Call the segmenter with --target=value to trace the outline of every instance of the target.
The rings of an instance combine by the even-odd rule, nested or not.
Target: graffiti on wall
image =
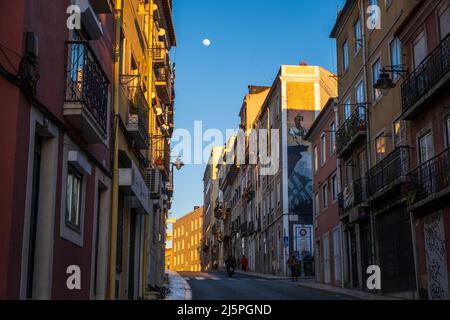
[[[447,262],[446,242],[444,232],[443,217],[441,212],[436,212],[424,218],[424,231],[425,241],[426,263],[428,277],[429,299],[432,300],[446,300],[450,299],[449,287],[448,285]]]

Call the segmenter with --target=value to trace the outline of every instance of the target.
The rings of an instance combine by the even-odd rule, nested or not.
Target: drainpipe
[[[147,77],[148,81],[147,86],[147,100],[149,104],[148,115],[148,131],[149,137],[151,137],[152,131],[152,123],[153,100],[152,96],[153,92],[153,39],[153,27],[154,21],[153,17],[154,5],[154,0],[149,0],[149,15],[148,34],[149,48],[147,60],[148,64],[147,68],[148,72]],[[149,254],[147,254],[150,243],[150,231],[149,229],[151,224],[150,221],[151,220],[149,216],[144,216],[144,232],[143,257],[143,275],[141,283],[143,295],[145,296],[145,294],[147,287],[147,273],[150,268],[148,267],[149,261]],[[151,142],[148,151],[148,155],[146,159],[151,160],[152,152]]]
[[[362,22],[362,47],[363,65],[363,69],[365,89],[366,102],[369,98],[368,77],[367,66],[368,58],[368,54],[366,46],[366,24],[364,6],[363,1],[359,0],[360,12],[360,18]],[[366,159],[367,169],[369,170],[372,166],[370,148],[371,143],[370,126],[370,113],[369,104],[366,104],[365,108],[366,126]],[[370,233],[371,244],[372,258],[375,258],[375,244],[374,223],[374,219],[373,214],[370,210],[369,214],[370,222]],[[366,270],[363,270],[364,275]],[[373,264],[376,261],[372,261]]]
[[[340,245],[341,257],[340,261],[341,267],[341,287],[345,289],[344,272],[344,247],[343,243],[344,239],[343,234],[343,224],[339,216],[340,234]],[[337,157],[337,166],[336,175],[338,188],[337,192],[338,196],[341,192],[341,159]],[[334,107],[335,119],[335,128],[339,128],[340,125],[339,120],[339,111],[338,106],[336,103]]]
[[[115,300],[115,289],[116,259],[118,209],[119,185],[119,167],[118,163],[119,147],[119,109],[119,98],[120,78],[119,74],[120,70],[120,54],[122,46],[121,37],[121,29],[123,17],[122,13],[123,7],[122,0],[117,0],[115,3],[115,22],[114,58],[113,93],[113,106],[114,114],[113,131],[114,135],[113,168],[112,197],[111,223],[110,246],[109,269],[108,299]]]

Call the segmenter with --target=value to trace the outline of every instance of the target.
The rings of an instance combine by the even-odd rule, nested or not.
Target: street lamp
[[[394,73],[400,75],[400,77],[405,78],[408,74],[408,70],[404,68],[406,67],[403,65],[400,65],[396,66],[387,66],[380,70],[381,72],[379,78],[374,86],[375,89],[380,90],[383,95],[387,95],[390,90],[396,87],[396,82],[395,84],[391,77],[389,73]]]
[[[175,167],[178,171],[182,169],[183,166],[184,168],[184,164],[183,162],[179,156],[177,156],[176,160],[172,164],[172,166],[176,166]]]

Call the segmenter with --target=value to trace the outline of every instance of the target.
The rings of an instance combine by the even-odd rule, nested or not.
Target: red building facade
[[[342,283],[342,264],[341,231],[339,213],[338,196],[340,192],[340,179],[337,168],[336,145],[336,138],[337,119],[335,110],[337,103],[335,99],[330,99],[327,104],[316,119],[308,133],[306,139],[311,142],[313,150],[313,181],[314,215],[315,263],[316,273],[316,278],[318,282],[340,286]]]
[[[398,31],[402,44],[404,62],[409,71],[409,75],[402,85],[402,119],[408,121],[412,169],[408,176],[408,186],[406,190],[408,209],[413,216],[416,245],[417,281],[421,298],[436,299],[450,299],[449,278],[450,255],[448,243],[450,231],[450,84],[450,1],[418,1],[416,7]]]
[[[0,42],[0,113],[4,121],[0,129],[0,209],[0,299],[36,298],[41,299],[80,299],[103,298],[106,294],[111,175],[110,168],[110,130],[112,118],[111,108],[113,57],[114,23],[110,1],[89,1],[51,0],[1,1]],[[69,6],[76,3],[81,7],[81,29],[70,30],[67,25]],[[80,277],[70,278],[72,274]]]

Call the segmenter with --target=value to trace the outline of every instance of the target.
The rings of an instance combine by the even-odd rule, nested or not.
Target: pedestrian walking
[[[298,273],[297,271],[299,263],[295,256],[291,252],[291,254],[287,262],[287,264],[290,269],[291,273],[292,281],[297,281],[298,279]]]
[[[248,271],[248,260],[245,255],[243,256],[242,257],[240,261],[241,267],[242,265],[242,270],[244,271]]]

